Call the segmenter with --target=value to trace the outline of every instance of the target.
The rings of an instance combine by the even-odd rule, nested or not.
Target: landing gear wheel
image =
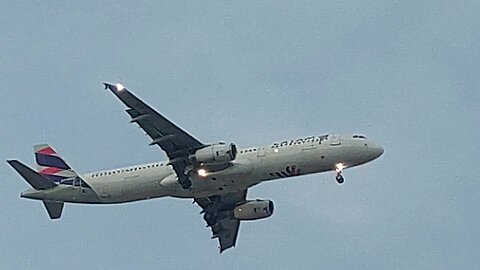
[[[189,189],[192,185],[192,184],[191,180],[187,178],[188,179],[185,179],[181,182],[180,183],[183,189]]]
[[[341,174],[337,174],[337,176],[335,178],[338,184],[343,184],[344,182],[344,178]]]

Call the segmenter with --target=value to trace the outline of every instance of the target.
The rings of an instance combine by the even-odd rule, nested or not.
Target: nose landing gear
[[[345,167],[346,166],[342,163],[338,163],[337,165],[336,163],[336,170],[337,174],[335,178],[338,184],[343,184],[345,180],[342,174],[343,170]]]
[[[338,172],[335,178],[338,184],[343,184],[344,182],[344,177],[339,173]]]

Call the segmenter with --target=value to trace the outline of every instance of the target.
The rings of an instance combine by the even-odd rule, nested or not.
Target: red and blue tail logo
[[[38,168],[38,173],[48,178],[53,181],[58,183],[62,183],[65,179],[75,178],[77,175],[63,159],[56,153],[54,149],[47,144],[34,145],[35,157]]]

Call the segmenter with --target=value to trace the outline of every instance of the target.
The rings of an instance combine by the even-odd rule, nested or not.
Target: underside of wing
[[[202,198],[196,198],[195,201],[203,210],[204,216],[207,226],[211,228],[213,234],[212,239],[218,238],[220,246],[220,253],[227,249],[235,246],[239,230],[240,221],[233,216],[233,211],[236,206],[246,201],[246,196],[247,190],[243,191],[219,196],[214,196]]]
[[[185,168],[190,164],[188,156],[198,149],[206,146],[167,119],[130,92],[121,84],[116,85],[105,83],[105,88],[110,90],[113,93],[128,107],[126,111],[131,117],[131,123],[137,123],[146,133],[151,139],[150,145],[158,145],[161,149],[165,151],[170,160],[170,162],[178,176],[180,183],[185,187],[189,187],[189,182],[188,178],[185,174]]]

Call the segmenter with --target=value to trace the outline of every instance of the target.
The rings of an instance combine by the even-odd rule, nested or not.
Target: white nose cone
[[[120,91],[124,90],[125,88],[122,84],[118,83],[115,85],[117,90]]]

